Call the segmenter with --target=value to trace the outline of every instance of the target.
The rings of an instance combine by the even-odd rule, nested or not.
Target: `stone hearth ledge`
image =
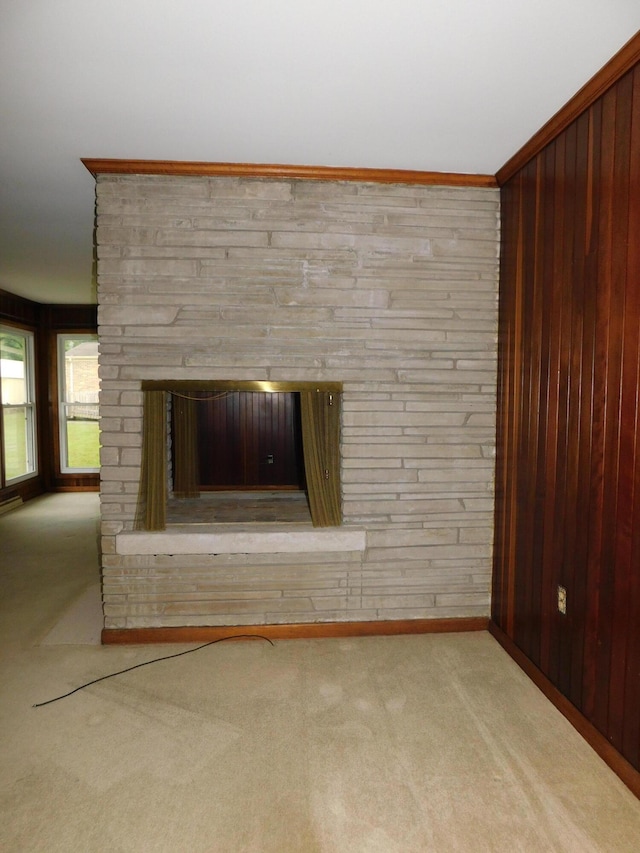
[[[291,530],[282,526],[272,527],[268,530],[252,528],[244,525],[242,531],[235,525],[219,526],[199,525],[196,531],[192,525],[171,525],[170,529],[154,532],[141,531],[121,533],[116,536],[116,553],[123,556],[150,555],[177,555],[255,553],[284,553],[364,551],[366,546],[366,533],[364,529],[315,528]]]

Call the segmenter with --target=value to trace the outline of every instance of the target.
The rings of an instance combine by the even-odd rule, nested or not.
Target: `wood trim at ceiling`
[[[384,636],[435,633],[475,632],[487,630],[489,619],[484,617],[469,617],[463,618],[396,620],[347,622],[279,624],[228,626],[199,626],[115,629],[102,629],[102,644],[139,644],[211,642],[222,639],[263,637],[271,640],[376,636]]]
[[[593,725],[555,686],[541,671],[492,620],[489,624],[489,631],[515,662],[570,723],[636,797],[640,798],[640,774]]]
[[[429,185],[494,188],[498,186],[493,175],[387,169],[269,164],[192,162],[159,160],[137,160],[80,158],[82,162],[94,177],[102,174],[119,175],[142,175],[261,178],[283,180],[333,181],[390,184]]]
[[[640,30],[614,55],[614,57],[601,69],[521,148],[503,165],[496,175],[498,185],[502,186],[598,99],[607,90],[640,61]]]

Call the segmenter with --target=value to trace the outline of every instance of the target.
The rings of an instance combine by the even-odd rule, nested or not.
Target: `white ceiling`
[[[43,302],[84,303],[96,301],[91,277],[94,180],[79,161],[81,157],[220,161],[391,168],[494,174],[554,113],[640,29],[640,0],[263,0],[0,0],[0,288]]]

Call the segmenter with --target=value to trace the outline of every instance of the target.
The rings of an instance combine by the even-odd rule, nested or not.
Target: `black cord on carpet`
[[[271,639],[261,635],[249,634],[242,634],[240,635],[232,635],[216,639],[203,644],[197,647],[137,664],[117,672],[111,673],[83,684],[67,693],[61,695],[43,702],[32,705],[33,708],[39,708],[66,698],[87,687],[105,680],[134,670],[138,668],[162,661],[178,657],[198,651],[204,648],[226,640],[237,639],[259,639],[267,641],[273,646],[274,644]]]

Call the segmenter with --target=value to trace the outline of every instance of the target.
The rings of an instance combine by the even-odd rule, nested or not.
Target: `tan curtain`
[[[341,499],[339,446],[340,434],[340,394],[335,392],[313,391],[300,391],[304,464],[310,509],[313,525],[317,527],[337,526],[341,524]]]
[[[172,398],[173,402],[172,450],[174,462],[174,474],[173,493],[176,498],[196,498],[200,496],[199,487],[199,477],[197,419],[197,401],[191,397],[184,396],[174,393]]]
[[[166,471],[166,395],[164,391],[143,391],[143,425],[141,474],[135,524],[136,529],[153,530],[164,530],[166,525],[167,478]]]

